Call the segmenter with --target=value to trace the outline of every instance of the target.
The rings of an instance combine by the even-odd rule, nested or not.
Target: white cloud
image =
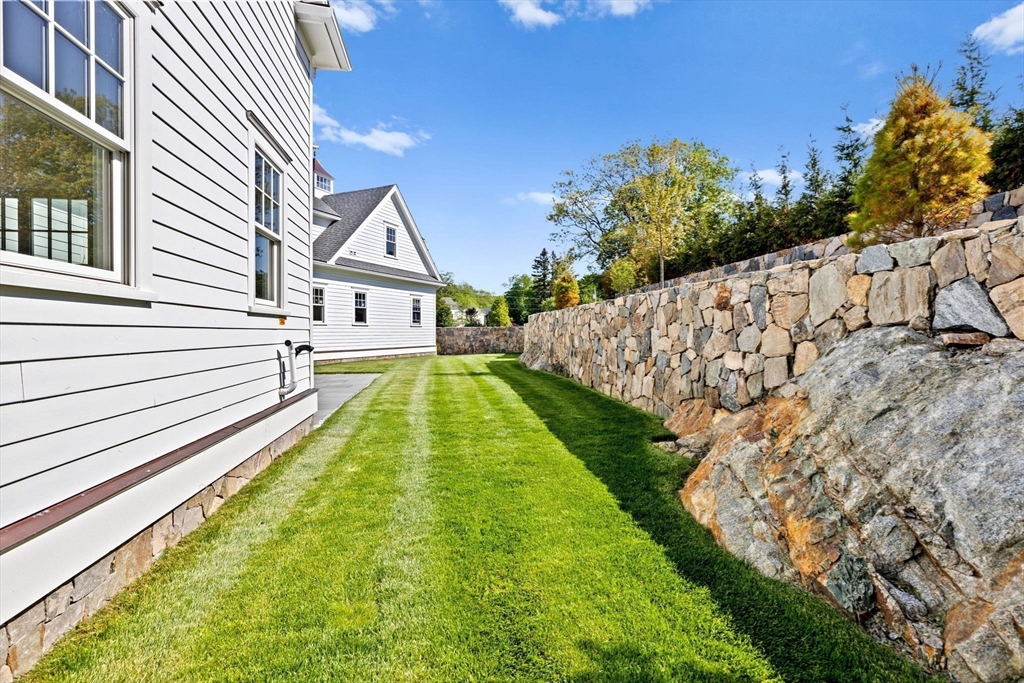
[[[532,203],[547,206],[553,205],[558,199],[554,194],[541,192],[532,191],[530,192],[519,192],[513,197],[503,199],[502,203],[510,205],[521,203]]]
[[[617,17],[628,16],[634,16],[639,12],[651,6],[653,0],[588,0],[587,4],[590,12],[598,17],[608,15]]]
[[[318,141],[323,140],[352,146],[359,145],[394,156],[404,156],[405,150],[420,145],[432,137],[424,131],[409,132],[390,130],[388,125],[379,123],[364,134],[343,126],[329,115],[323,107],[314,102],[313,109],[313,123],[318,129],[315,134]]]
[[[971,36],[985,44],[994,51],[1010,55],[1024,53],[1024,1],[975,28]]]
[[[777,169],[769,168],[770,169],[758,170],[756,172],[765,186],[778,187],[782,185],[782,176]],[[802,172],[795,170],[791,170],[786,174],[792,183],[798,185],[803,183],[804,178]],[[748,182],[753,175],[748,172],[744,172],[739,175],[744,183]]]
[[[563,21],[563,16],[545,9],[541,5],[542,0],[499,0],[500,5],[511,11],[511,20],[526,28],[531,29],[541,26],[549,28]]]
[[[398,12],[393,0],[336,0],[331,0],[331,4],[341,29],[356,33],[363,33],[374,29],[383,15],[392,16]]]
[[[885,70],[884,66],[881,62],[876,60],[864,65],[860,68],[860,72],[861,78],[866,79],[872,78],[880,74]]]
[[[866,122],[856,124],[850,127],[864,138],[873,137],[884,125],[884,120],[874,117],[872,117]]]

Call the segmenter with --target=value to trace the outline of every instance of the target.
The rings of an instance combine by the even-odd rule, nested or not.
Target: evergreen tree
[[[578,282],[571,271],[565,271],[555,280],[552,287],[554,300],[556,309],[561,309],[578,305],[580,302],[580,295]]]
[[[1012,190],[1024,186],[1024,108],[1012,107],[996,128],[990,153],[993,167],[982,179],[995,192]]]
[[[454,327],[455,323],[453,313],[450,307],[438,297],[436,304],[436,327],[443,328]]]
[[[499,296],[494,299],[492,306],[485,319],[486,326],[491,327],[508,327],[511,323],[508,306],[504,297]]]
[[[965,61],[957,69],[957,75],[950,92],[950,101],[955,108],[971,116],[975,127],[987,133],[995,129],[995,118],[992,106],[996,98],[996,93],[987,89],[987,80],[989,60],[982,52],[979,43],[974,37],[969,35],[961,44],[957,52]]]
[[[911,73],[902,79],[883,128],[875,135],[874,150],[856,187],[855,198],[857,209],[850,221],[854,234],[850,241],[851,246],[858,247],[877,242],[920,236],[965,218],[972,203],[985,196],[987,189],[980,179],[992,166],[988,156],[990,136],[974,127],[968,115],[953,108],[948,99],[941,97],[934,88],[933,81],[914,66]]]
[[[536,312],[542,310],[542,305],[543,301],[551,296],[551,291],[553,262],[552,255],[549,255],[548,251],[545,247],[534,260],[532,266],[533,288],[533,297],[534,307],[532,312]]]

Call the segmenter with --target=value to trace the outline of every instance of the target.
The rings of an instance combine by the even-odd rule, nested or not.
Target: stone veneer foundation
[[[286,451],[312,431],[312,417],[306,419],[148,527],[124,544],[6,624],[0,631],[0,683],[7,683],[27,671],[65,634],[81,621],[93,615],[109,602],[113,596],[145,573],[167,548],[177,545],[183,537],[195,530],[229,498]]]

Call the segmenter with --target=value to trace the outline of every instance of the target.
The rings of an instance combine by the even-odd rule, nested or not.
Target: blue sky
[[[858,124],[884,116],[895,86],[894,74],[914,62],[942,66],[938,81],[946,87],[956,73],[958,43],[974,30],[991,58],[990,85],[1001,87],[1000,106],[1024,102],[1020,85],[1024,62],[1024,5],[1003,0],[960,2],[662,2],[642,0],[426,0],[419,1],[343,0],[333,2],[354,67],[351,73],[320,72],[315,82],[316,132],[320,160],[336,178],[336,191],[398,183],[439,267],[476,286],[499,293],[508,277],[529,271],[533,257],[550,243],[551,224],[545,221],[552,184],[561,170],[577,167],[591,155],[615,151],[624,142],[658,136],[700,140],[726,154],[738,168],[772,169],[785,147],[799,171],[812,136],[826,150],[832,145],[844,102]]]

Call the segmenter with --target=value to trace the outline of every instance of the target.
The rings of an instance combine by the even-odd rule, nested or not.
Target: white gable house
[[[312,305],[313,339],[316,360],[335,360],[372,357],[429,354],[436,353],[435,322],[435,293],[444,284],[397,185],[320,196],[314,199],[314,221]],[[317,160],[317,176],[327,175]]]
[[[317,405],[310,354],[303,352],[289,368],[289,354],[311,342],[313,78],[318,70],[350,70],[335,13],[326,1],[245,3],[4,0],[0,72],[0,634],[11,634],[0,655],[0,681],[23,674],[62,633],[100,607],[285,449],[308,431]]]

